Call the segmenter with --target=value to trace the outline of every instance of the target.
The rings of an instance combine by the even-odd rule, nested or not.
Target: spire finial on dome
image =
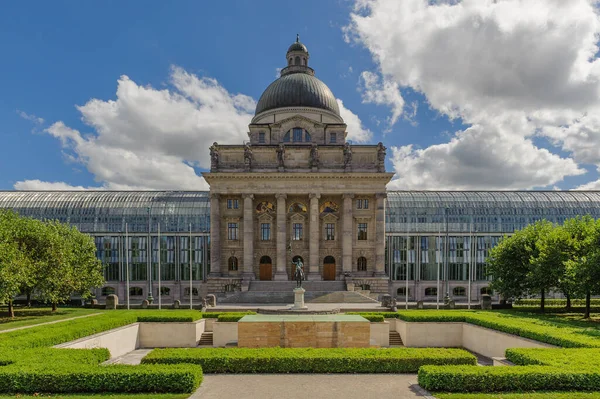
[[[296,41],[298,44],[300,42],[299,39],[299,35],[297,32],[297,36]]]

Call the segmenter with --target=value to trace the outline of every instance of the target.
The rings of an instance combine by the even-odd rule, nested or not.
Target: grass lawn
[[[51,308],[15,308],[15,318],[6,317],[7,313],[7,307],[0,307],[0,331],[20,327],[28,326],[46,322],[55,321],[100,312],[96,309],[72,308],[59,308],[56,312],[52,313]]]
[[[596,399],[600,398],[600,392],[537,392],[533,393],[502,393],[486,394],[472,393],[468,394],[462,393],[434,393],[435,397],[439,399]]]
[[[59,399],[103,399],[107,398],[114,399],[185,399],[190,396],[187,394],[82,394],[41,394],[25,395],[21,394],[9,395],[0,395],[0,399],[40,398]]]

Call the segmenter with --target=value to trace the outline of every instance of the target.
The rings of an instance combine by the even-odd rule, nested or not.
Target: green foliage
[[[542,349],[520,348],[518,349],[508,349],[506,353],[508,359],[519,366],[513,367],[446,367],[426,366],[419,370],[419,384],[426,389],[453,392],[495,392],[499,391],[580,390],[586,391],[600,390],[600,349]]]
[[[171,320],[176,319],[179,312],[151,310],[137,311],[121,311],[117,310],[91,317],[31,328],[27,330],[3,333],[0,342],[0,392],[193,392],[202,381],[202,369],[195,365],[161,366],[133,366],[117,365],[99,366],[110,357],[107,349],[97,349],[89,350],[48,348],[51,346],[136,322],[139,317],[159,318]],[[187,320],[200,318],[201,313],[196,311],[181,311],[181,317]]]
[[[396,312],[347,312],[344,314],[353,315],[359,315],[364,317],[367,318],[367,316],[374,315],[381,316],[385,319],[392,319],[400,317],[398,316],[400,315]]]
[[[492,312],[480,311],[411,310],[398,312],[400,319],[409,322],[465,322],[516,335],[563,347],[600,347],[600,331],[584,323],[567,322],[563,319],[551,316],[543,317],[532,314],[504,312],[496,311]]]
[[[541,392],[534,392],[502,393],[439,393],[435,392],[435,397],[439,399],[550,399],[600,399],[600,392],[569,392],[543,391]]]
[[[429,348],[400,348],[388,349],[354,348],[317,349],[313,348],[263,348],[259,349],[241,348],[219,348],[193,349],[155,349],[142,360],[143,364],[200,364],[206,373],[415,373],[422,365],[433,364],[476,365],[476,357],[461,349]]]
[[[384,322],[385,320],[383,315],[373,314],[366,314],[364,315],[360,315],[364,318],[370,321],[371,322],[378,322],[376,323]]]
[[[185,310],[181,311],[160,311],[156,314],[151,314],[149,315],[143,314],[137,317],[137,322],[193,322],[198,320],[202,318],[202,313],[198,311],[190,310]]]
[[[220,322],[237,322],[245,316],[249,314],[245,313],[223,313],[218,316],[217,321]]]
[[[210,312],[202,313],[202,318],[210,318],[217,319],[222,315],[233,315],[231,314],[240,315],[240,314],[247,315],[255,315],[256,313],[257,312],[248,311],[246,312]]]
[[[540,305],[540,299],[519,299],[514,302],[512,306],[523,307],[531,307]],[[546,306],[553,307],[562,307],[566,306],[566,299],[546,299]],[[571,306],[585,306],[585,299],[571,299]],[[600,298],[592,298],[591,301],[591,305],[600,307]]]

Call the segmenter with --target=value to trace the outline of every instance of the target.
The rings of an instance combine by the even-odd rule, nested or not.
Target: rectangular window
[[[259,132],[258,141],[260,144],[264,144],[265,142],[265,133],[263,132]]]
[[[227,209],[239,209],[239,203],[238,199],[227,199]]]
[[[367,223],[358,223],[358,240],[367,240]]]
[[[333,223],[327,223],[325,227],[326,236],[326,240],[328,241],[335,240],[335,224]]]
[[[368,199],[357,199],[357,209],[368,209]]]
[[[303,141],[302,138],[303,129],[299,128],[294,128],[293,131],[293,141],[296,142],[301,142]]]
[[[271,240],[271,236],[270,223],[262,223],[261,226],[261,240],[263,241],[267,241]]]
[[[294,223],[293,226],[293,232],[292,239],[295,240],[302,240],[303,238],[303,224],[301,223]]]
[[[336,143],[337,141],[337,133],[330,133],[330,143]]]
[[[238,223],[228,223],[228,240],[238,240]]]

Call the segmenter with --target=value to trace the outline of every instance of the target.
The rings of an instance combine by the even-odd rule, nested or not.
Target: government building
[[[280,77],[267,87],[257,103],[256,112],[248,128],[248,141],[237,145],[213,144],[210,148],[211,170],[202,174],[210,186],[210,191],[0,191],[0,208],[12,209],[24,216],[68,222],[95,238],[98,257],[104,266],[105,286],[97,290],[98,300],[111,293],[136,301],[157,297],[160,278],[162,302],[198,300],[208,293],[215,293],[224,301],[246,303],[257,301],[278,302],[277,292],[288,290],[295,262],[302,261],[307,279],[306,288],[323,293],[359,288],[375,294],[389,293],[403,300],[408,292],[409,301],[433,301],[446,295],[457,302],[466,300],[469,294],[474,302],[489,291],[485,257],[502,236],[543,218],[561,224],[565,219],[581,215],[600,217],[600,192],[570,191],[386,191],[386,186],[394,175],[385,171],[386,148],[383,144],[357,145],[347,140],[347,126],[341,117],[335,96],[309,66],[309,50],[298,40],[289,47]]]

